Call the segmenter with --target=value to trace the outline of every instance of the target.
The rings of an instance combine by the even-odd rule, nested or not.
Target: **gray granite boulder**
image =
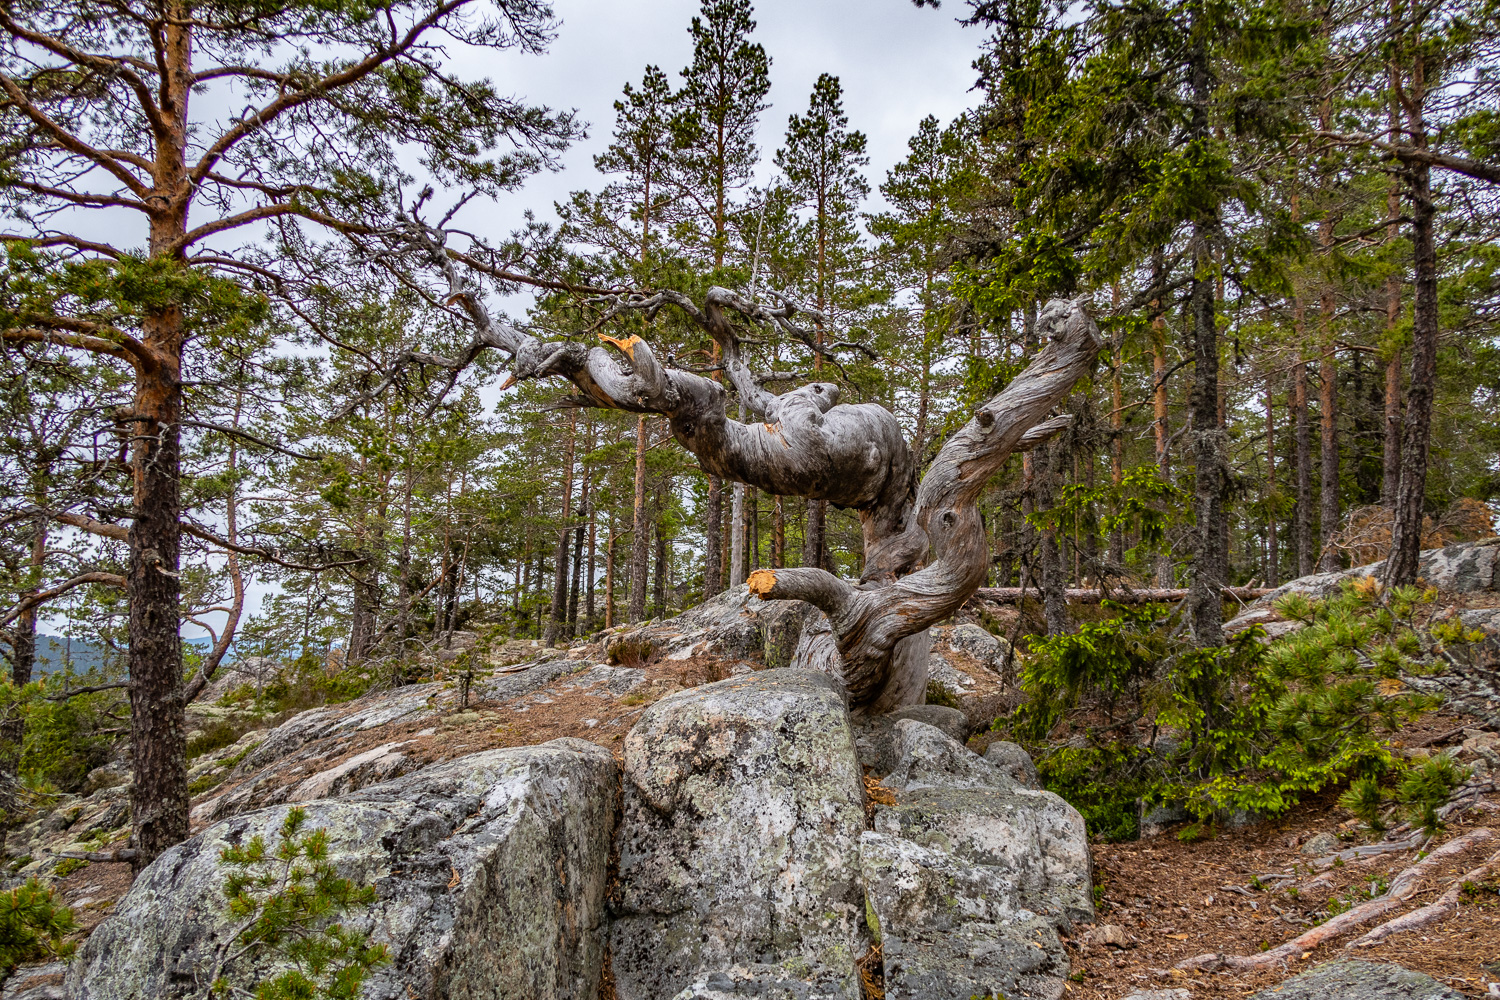
[[[476,996],[522,1000],[585,1000],[596,995],[604,946],[605,894],[611,836],[616,820],[617,766],[608,750],[579,740],[561,739],[537,746],[487,751],[435,765],[339,798],[308,802],[306,829],[327,829],[331,859],[345,876],[375,885],[379,901],[342,918],[346,925],[389,947],[393,962],[374,971],[363,992],[368,1000]],[[202,993],[203,979],[234,932],[224,908],[220,850],[262,834],[274,846],[289,806],[277,806],[222,821],[163,854],[145,870],[83,947],[69,970],[67,985],[71,1000],[168,1000]],[[277,970],[275,955],[251,953],[228,968],[233,977],[249,984]]]
[[[887,714],[866,717],[855,722],[855,744],[860,764],[876,777],[885,777],[896,767],[901,755],[895,730],[896,724],[904,719],[922,722],[939,729],[954,739],[962,742],[967,738],[970,723],[960,710],[938,705],[915,705],[900,708]]]
[[[905,747],[900,765],[883,783],[896,792],[896,805],[877,808],[873,823],[875,831],[898,836],[1007,876],[1016,905],[1042,915],[1063,930],[1093,919],[1091,859],[1083,820],[1079,812],[1054,793],[1022,786],[1005,771],[928,726],[906,720],[896,727]]]
[[[1464,996],[1429,976],[1391,963],[1377,963],[1353,960],[1341,960],[1326,963],[1253,995],[1252,1000],[1460,1000]]]
[[[1472,542],[1460,543],[1438,549],[1424,550],[1419,557],[1418,578],[1426,584],[1447,592],[1462,594],[1500,590],[1500,536]],[[1382,561],[1338,572],[1314,574],[1294,579],[1248,604],[1244,611],[1225,624],[1226,631],[1235,631],[1251,624],[1277,623],[1273,604],[1288,593],[1302,593],[1316,599],[1325,598],[1337,593],[1342,581],[1380,575],[1385,568]]]
[[[1040,776],[1035,764],[1030,755],[1020,746],[1012,742],[998,740],[989,744],[984,753],[984,760],[1004,772],[1021,787],[1037,790],[1042,788]]]
[[[868,948],[857,841],[865,825],[862,778],[841,693],[831,677],[808,671],[774,670],[749,674],[670,695],[651,707],[627,736],[624,749],[623,817],[618,830],[619,888],[612,906],[612,963],[619,1000],[661,1000],[689,988],[720,989],[728,980],[719,977],[711,987],[704,977],[739,966],[771,965],[804,982],[832,981],[839,997],[858,998],[853,962]]]
[[[673,1000],[740,1000],[753,997],[757,1000],[842,1000],[847,994],[843,977],[827,975],[804,979],[782,967],[759,964],[732,967],[699,976],[692,984],[680,992]]]
[[[1062,995],[1069,964],[1053,923],[1023,906],[1015,879],[996,867],[969,863],[952,854],[879,832],[866,832],[861,839],[861,859],[871,926],[883,948],[886,997],[896,1000],[967,1000],[971,997],[1043,998],[1055,1000]]]

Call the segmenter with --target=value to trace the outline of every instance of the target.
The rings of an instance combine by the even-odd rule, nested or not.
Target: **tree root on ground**
[[[1349,944],[1346,948],[1364,948],[1374,946],[1393,934],[1421,929],[1445,919],[1457,912],[1459,900],[1466,884],[1474,883],[1500,866],[1500,851],[1481,865],[1456,879],[1445,893],[1435,902],[1381,924]]]
[[[1425,858],[1398,874],[1385,894],[1338,915],[1289,942],[1252,956],[1227,956],[1220,953],[1206,953],[1175,964],[1177,969],[1215,969],[1223,967],[1238,969],[1257,969],[1274,965],[1384,916],[1404,904],[1417,890],[1423,881],[1450,858],[1478,845],[1495,839],[1495,833],[1487,828],[1477,828],[1436,849]],[[1469,875],[1458,880],[1458,892]],[[1485,867],[1500,859],[1498,854]],[[1390,922],[1399,923],[1404,917]]]

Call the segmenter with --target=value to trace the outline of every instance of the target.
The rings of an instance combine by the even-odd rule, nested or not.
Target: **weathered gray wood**
[[[845,344],[822,347],[792,321],[801,310],[783,298],[775,308],[715,286],[701,305],[674,291],[602,295],[605,319],[629,310],[677,309],[707,332],[722,348],[724,369],[754,423],[729,418],[725,386],[698,374],[665,366],[641,338],[599,336],[603,346],[544,341],[490,318],[481,298],[443,246],[443,233],[413,223],[409,239],[449,281],[448,303],[459,305],[477,331],[465,355],[450,360],[408,352],[407,359],[459,369],[489,347],[513,357],[511,381],[549,377],[566,378],[578,391],[565,404],[665,415],[674,437],[712,475],[781,496],[798,496],[856,510],[862,518],[866,568],[860,581],[845,581],[818,567],[760,570],[750,576],[750,589],[763,598],[806,600],[828,614],[844,662],[842,679],[852,707],[877,712],[924,700],[930,626],[952,615],[985,580],[990,550],[977,501],[986,484],[1011,454],[1037,446],[1070,422],[1048,414],[1092,367],[1101,343],[1096,326],[1078,302],[1050,301],[1037,320],[1046,343],[1030,365],[948,440],[918,484],[916,461],[894,415],[877,404],[842,404],[837,384],[816,382],[778,394],[768,391],[744,364],[726,311],[795,336],[816,352],[863,347]]]
[[[1051,301],[1037,320],[1049,340],[1031,364],[946,442],[918,487],[916,504],[898,543],[904,551],[927,551],[925,566],[883,585],[851,585],[819,569],[759,571],[750,580],[751,591],[768,599],[803,599],[828,614],[845,663],[844,680],[853,705],[878,703],[891,675],[891,651],[896,642],[924,630],[955,612],[982,584],[989,564],[989,547],[977,501],[987,481],[1023,443],[1044,440],[1046,433],[1027,433],[1035,429],[1054,432],[1067,424],[1057,417],[1040,427],[1050,410],[1064,398],[1078,378],[1090,371],[1101,344],[1097,328],[1078,302]]]

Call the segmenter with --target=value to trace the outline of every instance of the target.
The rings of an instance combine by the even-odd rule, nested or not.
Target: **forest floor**
[[[1359,832],[1354,819],[1336,805],[1337,790],[1329,790],[1276,819],[1191,842],[1177,840],[1178,828],[1137,842],[1093,844],[1098,920],[1067,942],[1073,969],[1066,1000],[1120,1000],[1140,990],[1187,988],[1193,998],[1242,998],[1316,964],[1348,955],[1344,946],[1379,920],[1262,971],[1182,971],[1173,965],[1201,954],[1252,955],[1301,935],[1336,911],[1368,899],[1419,857],[1415,846],[1321,869],[1303,849],[1313,837],[1329,833],[1344,849],[1379,839]],[[566,736],[590,740],[621,756],[625,735],[651,703],[674,691],[721,679],[723,664],[711,657],[622,664],[644,668],[646,684],[619,698],[582,686],[563,686],[501,702],[474,700],[462,709],[455,703],[382,726],[308,744],[324,769],[385,743],[397,744],[414,764],[435,763],[488,749],[531,745]],[[1491,996],[1488,985],[1500,982],[1500,873],[1461,899],[1457,914],[1417,932],[1398,934],[1353,957],[1398,963],[1428,974],[1470,997]],[[91,930],[130,884],[130,868],[126,864],[93,863],[56,881],[63,900],[77,909],[83,932]],[[1452,748],[1483,727],[1469,717],[1439,711],[1407,725],[1394,738],[1403,747]],[[1435,900],[1455,878],[1494,854],[1500,840],[1455,857],[1396,912],[1408,912]],[[1493,792],[1451,820],[1427,847],[1432,849],[1486,825],[1500,837],[1500,796]],[[1003,634],[1015,627],[1015,613],[986,617],[984,624]],[[592,663],[603,661],[603,649],[579,646],[568,654]],[[515,643],[508,660],[537,656],[528,643]]]
[[[1306,800],[1282,817],[1194,842],[1179,841],[1176,828],[1150,839],[1093,845],[1098,903],[1097,923],[1068,944],[1075,975],[1066,995],[1073,1000],[1117,1000],[1137,990],[1188,988],[1193,997],[1241,998],[1320,963],[1344,957],[1393,962],[1428,974],[1467,996],[1489,996],[1489,984],[1500,982],[1500,875],[1491,875],[1476,893],[1463,895],[1455,915],[1418,931],[1392,935],[1374,947],[1345,950],[1348,943],[1383,920],[1431,903],[1457,878],[1495,853],[1496,842],[1483,843],[1443,864],[1441,875],[1422,886],[1400,909],[1264,970],[1183,971],[1172,966],[1203,953],[1249,956],[1298,937],[1333,913],[1379,895],[1394,876],[1418,860],[1417,848],[1380,854],[1319,870],[1301,847],[1323,832],[1339,838],[1341,849],[1381,839],[1356,834],[1356,821],[1336,804],[1336,789]],[[1453,819],[1427,846],[1430,851],[1480,826],[1500,830],[1500,809],[1493,794]],[[1401,731],[1396,738],[1411,747],[1474,720],[1435,713]],[[1464,739],[1463,731],[1429,745],[1439,748]],[[1107,924],[1124,934],[1100,933]]]

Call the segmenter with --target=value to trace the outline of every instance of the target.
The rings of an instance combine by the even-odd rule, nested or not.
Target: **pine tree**
[[[147,862],[188,834],[182,655],[179,640],[181,520],[180,464],[185,382],[196,364],[215,364],[215,329],[243,320],[261,299],[245,285],[253,271],[234,251],[246,227],[272,219],[353,233],[387,222],[399,182],[398,149],[420,148],[432,177],[493,191],[512,186],[553,157],[580,130],[572,118],[501,97],[487,82],[458,80],[426,57],[434,36],[456,33],[480,45],[539,51],[549,35],[551,10],[531,0],[503,0],[484,14],[469,2],[384,8],[294,2],[246,9],[227,19],[188,0],[117,4],[105,18],[90,4],[54,0],[0,13],[0,128],[8,138],[0,167],[7,216],[19,222],[0,237],[34,255],[64,249],[77,256],[52,270],[55,296],[5,305],[0,332],[6,342],[48,342],[97,354],[133,371],[135,400],[119,417],[130,432],[133,507],[129,531],[130,683],[133,764],[132,813],[140,862]],[[120,229],[113,245],[91,238],[99,229],[55,230],[59,211],[111,206],[139,225]],[[199,100],[205,90],[231,87],[244,113],[225,114],[223,101]],[[516,151],[495,156],[497,142],[517,139]]]
[[[786,186],[810,212],[805,241],[808,270],[806,285],[820,314],[815,323],[814,371],[823,368],[827,316],[850,304],[849,294],[863,260],[858,223],[860,202],[869,195],[869,186],[860,169],[868,164],[867,141],[863,132],[849,130],[838,78],[825,73],[815,83],[806,114],[790,116],[783,146],[775,154],[775,165],[783,172]],[[804,538],[803,566],[828,567],[825,533],[826,502],[809,500],[807,510],[808,525]]]
[[[682,71],[683,83],[676,122],[682,151],[678,160],[677,185],[682,194],[681,212],[692,234],[688,248],[709,271],[708,280],[713,284],[727,281],[721,274],[730,258],[735,194],[749,184],[760,155],[755,133],[770,89],[770,59],[761,45],[748,40],[756,25],[750,0],[704,0],[699,16],[694,16],[689,31],[694,47],[692,64]],[[709,473],[705,525],[705,595],[718,593],[723,568],[722,485],[719,477]],[[737,537],[739,524],[730,526],[730,534]]]

